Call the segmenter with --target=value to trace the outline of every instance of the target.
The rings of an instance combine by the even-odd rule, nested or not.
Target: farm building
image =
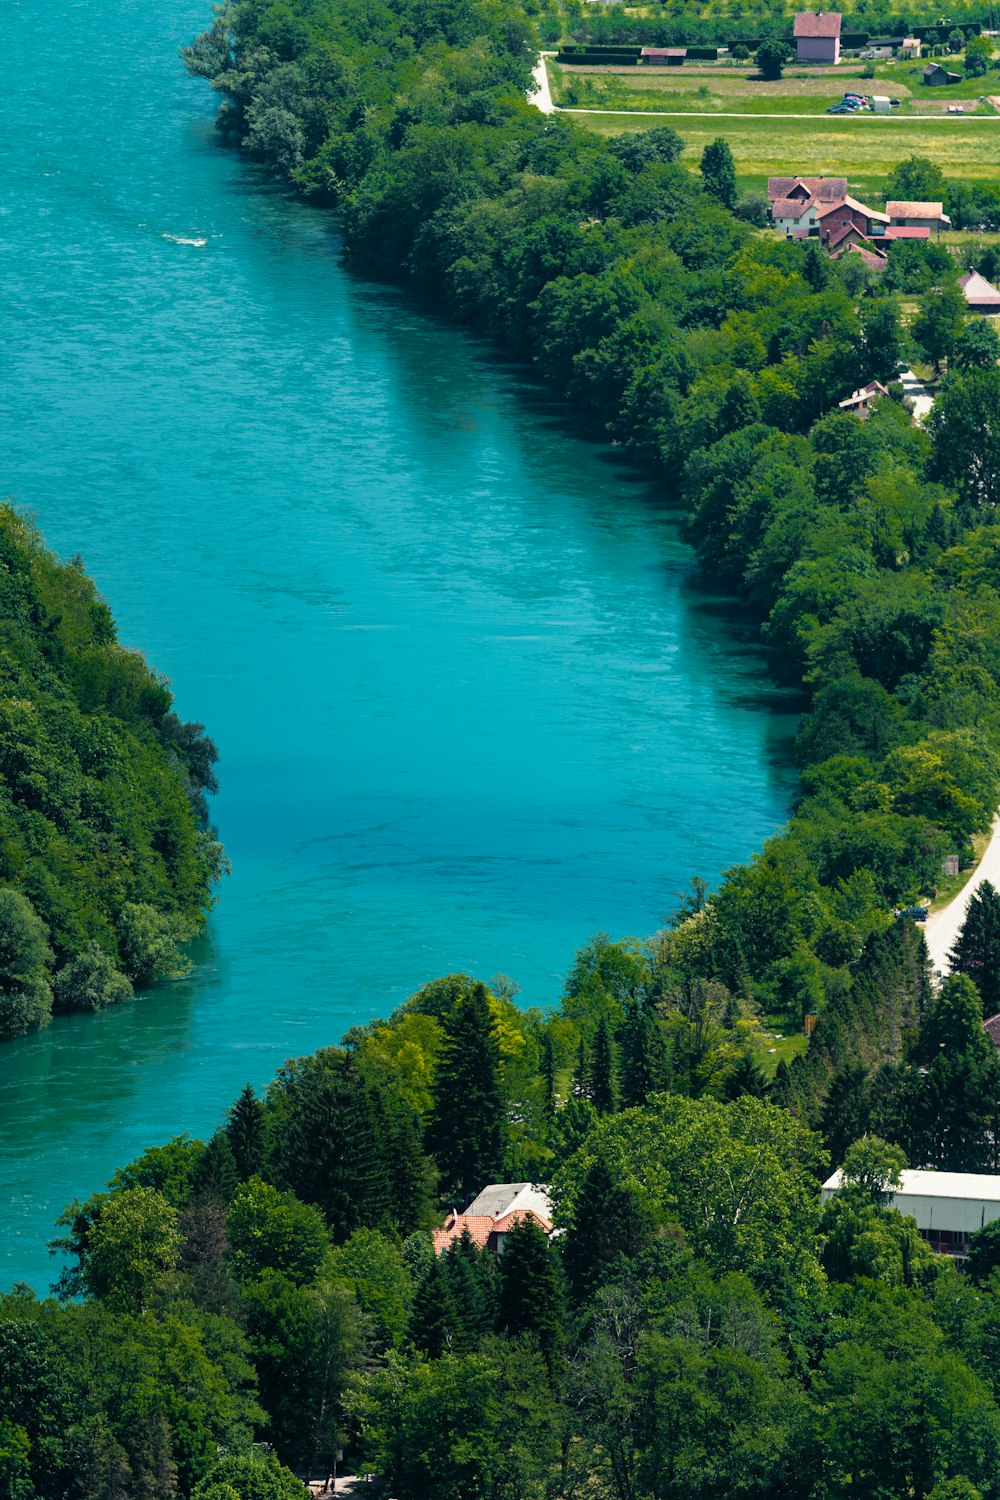
[[[933,1250],[961,1260],[966,1256],[972,1234],[1000,1216],[1000,1176],[925,1170],[906,1170],[901,1173],[901,1186],[890,1198],[887,1206],[915,1219],[919,1232]],[[822,1200],[827,1201],[842,1187],[842,1175],[839,1169],[822,1186]]]
[[[435,1252],[440,1255],[467,1232],[477,1247],[498,1255],[502,1253],[505,1235],[516,1225],[526,1220],[533,1221],[548,1236],[552,1231],[552,1205],[545,1191],[527,1182],[488,1185],[462,1213],[450,1212],[442,1228],[434,1231],[432,1236]]]
[[[926,228],[937,233],[951,228],[951,220],[943,211],[942,202],[923,201],[889,200],[886,204],[886,213],[890,225],[895,227]]]
[[[641,62],[648,65],[661,66],[682,66],[687,56],[687,49],[683,47],[643,47],[640,54]]]
[[[890,224],[875,232],[880,243],[889,244],[905,240],[929,241],[931,233],[930,229],[925,226],[907,225],[894,225]]]
[[[847,191],[847,178],[823,177],[796,177],[769,177],[767,187],[767,195],[772,204],[775,200],[796,198],[802,200],[813,198],[822,203],[838,202],[845,198]]]
[[[812,61],[839,63],[842,17],[839,12],[816,12],[796,13],[794,24],[794,37],[796,45],[796,61],[800,63]]]
[[[953,84],[960,82],[960,75],[950,72],[937,63],[928,63],[923,72],[923,84],[930,86],[936,86]]]
[[[971,312],[989,316],[1000,316],[1000,291],[977,272],[970,272],[959,279],[959,284]]]
[[[851,397],[839,403],[839,409],[856,415],[864,421],[870,414],[872,402],[881,398],[888,397],[889,393],[887,388],[877,380],[873,380],[863,387],[853,392]]]
[[[820,227],[820,237],[823,245],[829,247],[831,241],[844,230],[853,228],[866,238],[880,227],[888,225],[889,220],[886,214],[871,209],[852,197],[846,196],[839,202],[828,205],[821,209],[817,216]]]
[[[863,243],[848,243],[847,252],[861,257],[865,265],[873,272],[880,273],[886,269],[888,263],[886,255],[874,247],[872,242]]]

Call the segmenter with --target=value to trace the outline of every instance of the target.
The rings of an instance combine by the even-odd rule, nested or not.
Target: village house
[[[951,220],[943,211],[942,202],[923,201],[891,200],[886,203],[886,213],[891,226],[912,228],[923,227],[938,233],[951,228]]]
[[[870,241],[865,243],[848,243],[845,252],[859,256],[870,270],[876,273],[882,273],[886,268],[888,263],[887,256],[876,248]]]
[[[687,56],[687,49],[683,47],[642,47],[640,55],[642,63],[655,66],[682,66]]]
[[[921,55],[922,44],[920,38],[910,37],[904,37],[901,42],[897,54],[900,60],[908,60],[919,59]]]
[[[797,62],[826,62],[837,64],[840,60],[840,42],[842,17],[839,12],[816,12],[796,13],[794,24],[794,34]]]
[[[552,1205],[545,1190],[527,1182],[501,1184],[491,1184],[484,1188],[463,1213],[450,1212],[443,1227],[432,1232],[434,1252],[440,1255],[467,1232],[476,1247],[497,1255],[502,1254],[505,1236],[514,1226],[527,1220],[534,1222],[547,1237],[553,1232]]]
[[[959,285],[971,312],[987,316],[1000,316],[1000,291],[977,272],[970,272],[959,279]]]
[[[934,86],[954,84],[960,82],[960,75],[950,72],[938,63],[932,62],[925,67],[922,80],[925,85]]]
[[[831,178],[772,177],[768,179],[767,191],[771,206],[771,216],[774,226],[789,235],[804,237],[816,229],[817,216],[824,207],[844,199],[847,187],[846,178]]]
[[[996,1047],[1000,1047],[1000,1014],[997,1014],[984,1021],[983,1027]]]
[[[838,202],[823,207],[817,215],[821,242],[827,248],[831,248],[831,241],[841,242],[843,230],[852,228],[865,238],[869,238],[874,230],[888,225],[889,220],[886,214],[871,209],[852,197],[846,196]]]
[[[929,241],[931,233],[930,229],[925,226],[907,225],[890,225],[875,231],[879,244],[887,246],[904,240]]]
[[[890,396],[887,388],[877,380],[873,380],[863,387],[852,393],[851,397],[839,403],[839,410],[857,415],[861,420],[866,420],[870,414],[873,401]]]

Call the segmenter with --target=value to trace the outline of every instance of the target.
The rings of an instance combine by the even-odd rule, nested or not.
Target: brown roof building
[[[855,391],[849,399],[839,402],[839,410],[852,413],[864,420],[870,415],[872,402],[877,399],[888,397],[889,393],[887,388],[878,381],[872,381],[863,387]]]
[[[795,14],[794,35],[796,46],[796,62],[818,61],[836,64],[840,59],[840,43],[842,16],[834,12],[807,12]]]
[[[669,66],[682,66],[687,56],[687,47],[642,47],[640,56],[643,62],[650,65]]]
[[[796,199],[802,200],[812,198],[822,203],[838,202],[847,196],[847,179],[834,177],[769,177],[767,187],[767,196],[773,203],[775,200]]]
[[[970,311],[990,316],[1000,315],[1000,291],[977,272],[970,272],[959,279],[959,285],[963,292]]]
[[[885,211],[890,223],[895,226],[906,227],[925,227],[938,233],[945,229],[951,229],[951,220],[943,211],[943,202],[937,201],[888,200]]]

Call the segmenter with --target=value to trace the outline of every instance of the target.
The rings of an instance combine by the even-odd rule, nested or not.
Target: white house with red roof
[[[794,34],[797,62],[820,62],[839,63],[842,17],[839,12],[816,12],[796,13],[794,24]]]
[[[466,1232],[477,1247],[498,1255],[502,1253],[505,1235],[516,1225],[527,1220],[533,1221],[547,1237],[553,1230],[553,1207],[545,1189],[528,1182],[502,1184],[491,1184],[484,1188],[463,1213],[450,1212],[442,1228],[433,1231],[432,1236],[435,1253],[440,1255]]]

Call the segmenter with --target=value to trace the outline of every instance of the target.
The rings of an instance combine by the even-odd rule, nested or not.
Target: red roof
[[[797,219],[802,217],[816,201],[813,197],[803,198],[792,197],[794,198],[778,198],[772,202],[772,214],[774,218],[788,218]]]
[[[769,177],[766,191],[770,200],[790,198],[795,193],[801,197],[811,197],[823,202],[832,202],[844,200],[847,192],[847,179],[832,177]]]
[[[874,271],[881,271],[885,269],[887,262],[886,256],[861,245],[853,244],[847,246],[847,252],[860,255],[867,266]]]
[[[496,1236],[510,1231],[516,1224],[525,1220],[533,1220],[546,1235],[551,1234],[553,1226],[549,1221],[529,1209],[518,1209],[496,1218],[490,1215],[449,1214],[444,1227],[433,1231],[432,1237],[435,1254],[441,1254],[467,1231],[477,1248],[496,1250]]]
[[[926,226],[898,226],[888,225],[880,238],[887,240],[900,240],[907,239],[918,240],[929,239],[931,234],[930,228]]]
[[[862,215],[871,221],[881,221],[888,225],[888,215],[871,209],[867,205],[846,194],[840,201],[832,203],[820,211],[817,217],[821,219],[838,209],[842,210],[846,208]]]
[[[839,38],[841,33],[842,17],[840,13],[805,12],[796,14],[794,25],[794,38]]]
[[[1000,291],[977,272],[970,272],[959,279],[959,285],[970,307],[987,307],[994,310],[1000,308]]]

